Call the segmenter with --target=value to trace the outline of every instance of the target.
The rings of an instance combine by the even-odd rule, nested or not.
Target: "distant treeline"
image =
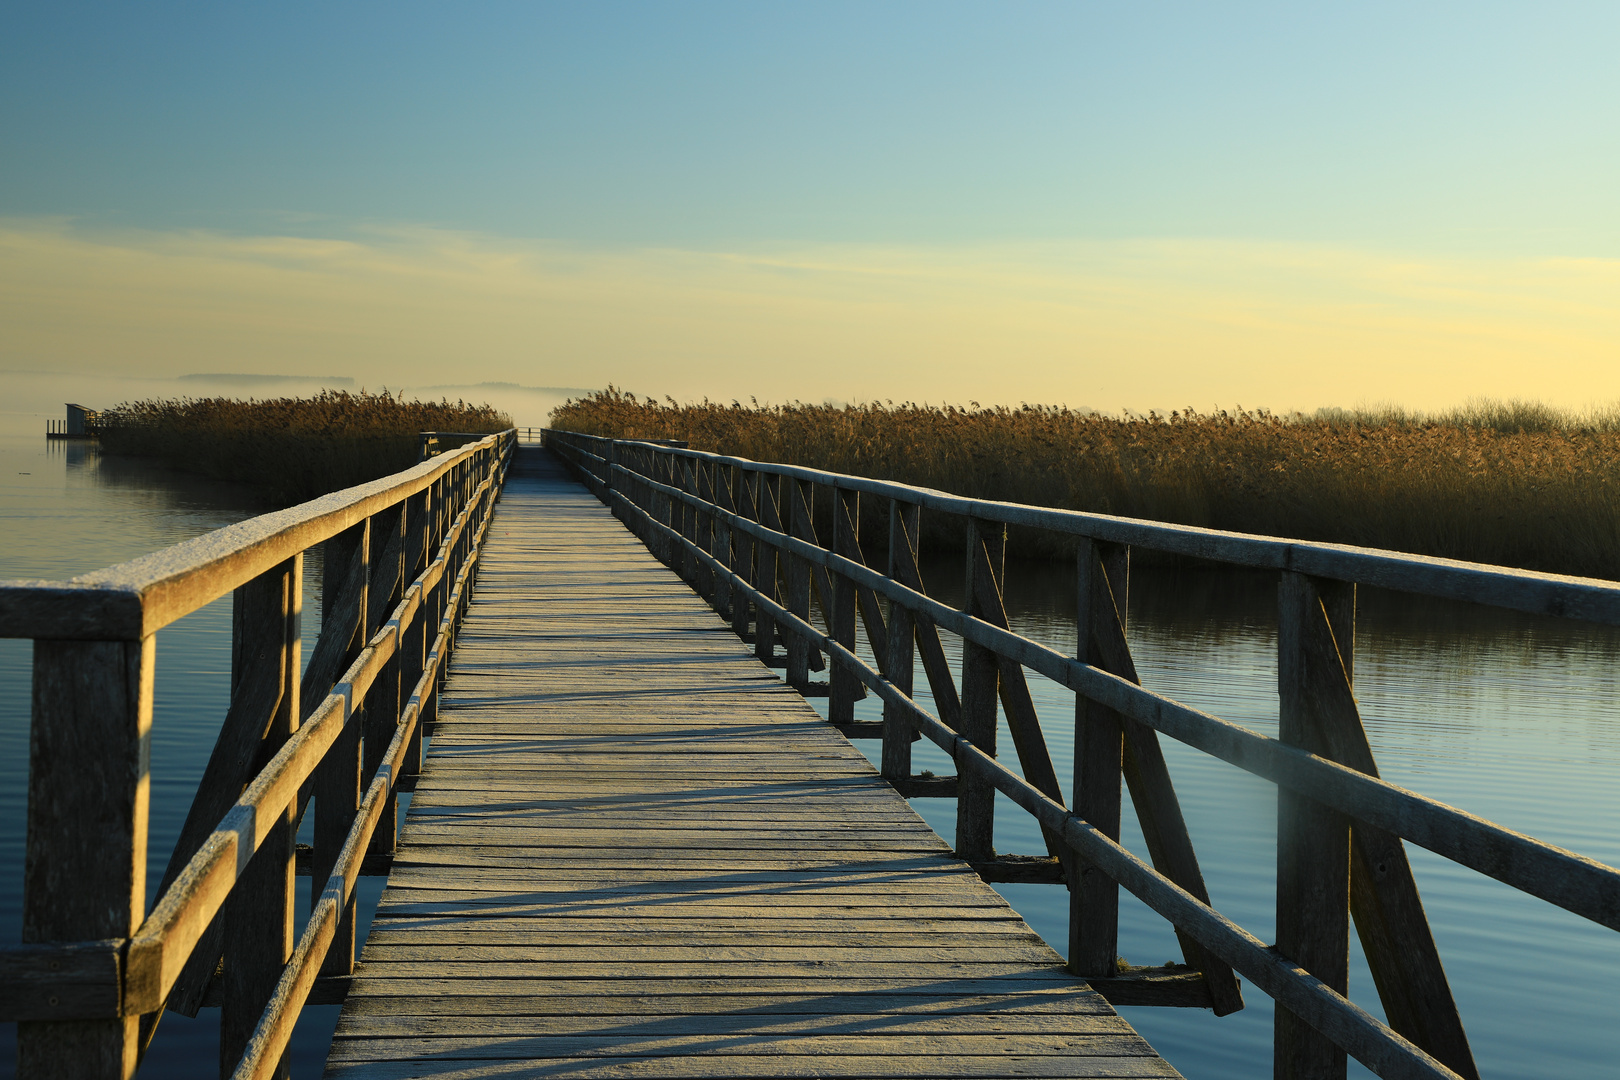
[[[328,390],[314,397],[239,401],[225,398],[143,400],[121,404],[102,413],[100,439],[103,452],[156,458],[183,469],[251,485],[278,502],[291,504],[408,468],[419,459],[418,433],[427,430],[488,433],[511,427],[510,418],[488,405],[472,405],[462,401],[418,402],[391,395]]]
[[[1437,416],[1399,410],[1322,410],[1310,415],[1241,410],[1108,415],[1048,406],[992,407],[874,403],[852,406],[793,404],[777,406],[661,403],[611,389],[561,405],[551,416],[551,427],[607,436],[686,439],[694,448],[910,483],[975,497],[1082,510],[1220,529],[1367,546],[1602,578],[1620,578],[1620,412],[1569,413],[1536,403],[1486,401]],[[1050,540],[1015,536],[1014,554],[1059,555]],[[943,522],[923,535],[938,544],[961,543],[955,529],[942,533]]]

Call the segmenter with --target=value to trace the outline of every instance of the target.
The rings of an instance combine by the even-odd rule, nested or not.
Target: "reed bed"
[[[873,403],[854,406],[660,403],[610,388],[554,410],[550,426],[608,437],[685,439],[695,448],[916,484],[965,495],[1252,533],[1352,544],[1601,578],[1620,578],[1620,413],[1573,414],[1535,403],[1482,401],[1445,415],[1429,416],[1399,410],[1322,410],[1310,416],[1245,410],[1116,416],[1048,406],[992,407]],[[1062,554],[1041,537],[1013,537],[1013,550],[1032,557]],[[924,539],[938,545],[961,543],[954,531],[925,530]]]
[[[277,502],[288,505],[408,468],[418,460],[420,431],[490,433],[511,427],[510,418],[488,405],[474,405],[461,401],[420,402],[389,394],[327,390],[314,397],[240,401],[226,398],[153,399],[123,403],[101,414],[100,441],[103,452],[156,458],[176,467],[250,485]]]

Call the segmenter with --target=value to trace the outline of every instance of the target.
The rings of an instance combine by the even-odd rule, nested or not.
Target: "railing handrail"
[[[294,506],[238,522],[169,547],[63,581],[20,579],[0,580],[0,637],[81,640],[139,640],[227,593],[289,557],[333,537],[376,512],[424,490],[461,462],[509,436],[502,431],[392,475],[340,490]]]
[[[156,612],[136,619],[83,604],[77,637],[50,640],[64,622],[40,617],[6,629],[36,636],[27,861],[23,947],[0,950],[0,1015],[18,1021],[26,1075],[117,1075],[143,1052],[166,1008],[194,1014],[220,984],[222,1050],[240,1080],[275,1076],[296,1019],[319,974],[353,971],[356,880],[367,852],[391,855],[396,840],[395,793],[402,775],[419,771],[423,730],[436,716],[437,692],[516,440],[510,429],[428,463],[63,583],[6,582],[7,597],[24,615],[64,593],[115,598]],[[146,908],[147,745],[152,724],[153,630],[234,588],[231,703],[156,901]],[[316,903],[296,945],[291,938],[295,827],[314,794]],[[327,541],[322,628],[306,667],[300,663],[303,552]],[[282,954],[269,943],[289,934]],[[357,789],[343,797],[344,774]]]
[[[1620,869],[1511,830],[1379,778],[1349,686],[1353,665],[1353,600],[1346,616],[1338,581],[1357,581],[1598,622],[1620,598],[1620,585],[1371,550],[1257,537],[958,497],[907,485],[658,445],[547,430],[546,437],[598,495],[744,633],[754,605],[756,649],[767,658],[777,627],[789,644],[789,682],[808,690],[805,648],[832,661],[830,720],[853,733],[851,677],[884,701],[884,776],[896,782],[909,771],[909,749],[892,772],[890,752],[917,731],[951,754],[962,777],[997,789],[1037,819],[1064,872],[1070,888],[1079,888],[1068,860],[1078,857],[1124,886],[1218,959],[1244,974],[1279,1002],[1279,1063],[1287,1024],[1303,1022],[1320,1034],[1287,1034],[1290,1050],[1332,1071],[1317,1054],[1333,1043],[1387,1078],[1477,1075],[1399,840],[1403,838],[1611,929],[1620,929]],[[1373,904],[1410,904],[1380,931],[1419,954],[1410,973],[1368,953],[1382,997],[1387,977],[1411,987],[1436,977],[1445,1003],[1417,1009],[1390,1023],[1423,1033],[1410,1039],[1361,1010],[1333,980],[1331,949],[1299,960],[1282,948],[1283,874],[1279,867],[1279,947],[1269,948],[1211,907],[1198,868],[1167,868],[1151,835],[1152,867],[1119,846],[1116,803],[1111,834],[1063,804],[1042,738],[1019,727],[1038,723],[1021,674],[1027,666],[1130,725],[1166,735],[1278,785],[1280,866],[1285,820],[1292,834],[1289,858],[1318,841],[1331,846],[1334,824],[1311,813],[1338,813],[1346,894],[1350,864],[1387,841],[1394,850],[1372,861],[1382,885]],[[1140,687],[1113,595],[1105,601],[1115,644],[1100,643],[1094,587],[1082,585],[1078,654],[1070,657],[1010,630],[1001,599],[1000,570],[978,548],[991,525],[1029,525],[1081,536],[1083,576],[1107,548],[1121,553],[1131,544],[1283,571],[1278,658],[1283,723],[1275,740]],[[916,571],[916,513],[921,506],[967,519],[970,581],[964,610],[927,597]],[[996,675],[972,691],[989,753],[964,732],[968,718],[970,649],[995,658],[1003,688],[1012,672],[1023,703],[1000,696],[1024,766],[1022,777],[994,759]],[[890,572],[869,569],[857,543],[858,501],[849,491],[890,499]],[[911,695],[911,634],[923,646],[927,628],[935,663],[923,658],[941,715],[923,709]],[[964,646],[961,698],[940,653],[935,627],[958,634]],[[813,529],[816,484],[833,493],[833,540],[823,545]],[[989,845],[990,808],[981,804],[982,832],[963,838],[964,802],[958,801],[958,845]],[[1346,903],[1326,887],[1311,917],[1348,919]],[[855,609],[866,622],[875,665],[855,653]],[[811,588],[819,589],[827,633],[810,624]],[[1290,930],[1291,947],[1309,952],[1321,940]],[[1468,582],[1491,588],[1490,596],[1454,592]],[[1093,969],[1076,969],[1100,986],[1115,981]],[[1206,966],[1204,978],[1214,996],[1220,979]],[[1079,799],[1082,749],[1076,745],[1076,791]],[[960,727],[942,720],[947,709],[962,714]],[[1221,541],[1196,550],[1189,537]],[[1111,947],[1101,973],[1114,968]]]
[[[1025,526],[1242,567],[1295,572],[1420,595],[1469,601],[1493,607],[1620,626],[1620,582],[1515,568],[1359,546],[1237,532],[1080,511],[966,497],[920,486],[672,446],[656,440],[617,440],[571,432],[555,432],[574,438],[655,448],[661,453],[905,501],[925,509],[1017,526]]]

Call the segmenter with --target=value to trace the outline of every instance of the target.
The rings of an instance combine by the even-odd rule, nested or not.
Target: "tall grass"
[[[144,400],[124,403],[102,413],[100,437],[102,452],[158,458],[179,468],[249,484],[279,503],[290,504],[405,469],[418,460],[418,432],[428,430],[487,433],[511,427],[510,418],[488,405],[413,401],[390,395],[327,390],[314,397],[240,401],[226,398]]]
[[[696,448],[928,486],[969,496],[1075,509],[1229,530],[1361,545],[1611,579],[1620,575],[1620,415],[1615,412],[1569,413],[1536,403],[1479,401],[1440,416],[1389,408],[1278,415],[1261,410],[1109,416],[1050,406],[991,407],[872,403],[854,406],[659,403],[610,388],[554,410],[552,427],[617,437],[686,439]]]

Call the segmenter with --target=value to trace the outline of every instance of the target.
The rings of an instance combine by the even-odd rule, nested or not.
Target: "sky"
[[[209,392],[263,395],[328,385],[490,399],[533,424],[562,396],[608,385],[676,399],[1040,403],[1115,410],[1392,404],[1439,410],[1483,395],[1585,407],[1620,399],[1620,4],[617,3],[0,4],[0,371],[11,405]]]

